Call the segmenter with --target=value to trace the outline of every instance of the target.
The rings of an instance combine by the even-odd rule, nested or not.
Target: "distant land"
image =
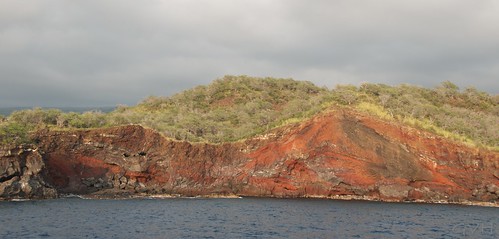
[[[398,86],[366,83],[359,86],[343,85],[331,90],[308,82],[289,79],[261,78],[245,76],[225,76],[209,85],[196,87],[169,97],[153,96],[134,106],[120,106],[109,112],[70,112],[54,109],[28,109],[14,112],[0,120],[0,199],[53,198],[68,195],[79,195],[90,198],[168,197],[189,196],[218,197],[235,197],[248,196],[294,198],[322,198],[469,204],[499,206],[499,97],[471,88],[461,89],[448,80],[432,89],[403,84]]]
[[[116,107],[109,106],[106,106],[102,107],[0,107],[0,115],[7,116],[11,114],[11,113],[15,111],[31,109],[35,108],[50,109],[58,109],[62,111],[63,112],[74,112],[81,113],[89,111],[100,111],[104,113],[107,113],[113,111]]]

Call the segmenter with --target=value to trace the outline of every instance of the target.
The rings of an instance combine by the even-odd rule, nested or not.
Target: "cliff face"
[[[57,196],[56,190],[47,184],[42,177],[41,173],[45,170],[45,165],[40,154],[37,151],[30,148],[20,147],[10,149],[0,149],[0,198],[12,199],[33,198],[52,198]]]
[[[0,163],[0,173],[6,172],[1,175],[27,175],[38,180],[43,189],[41,193],[21,194],[22,190],[5,189],[16,176],[0,176],[0,196],[5,197],[15,194],[25,197],[52,197],[48,184],[60,193],[68,193],[107,196],[143,193],[150,194],[211,195],[227,195],[289,197],[335,197],[339,196],[389,200],[462,201],[493,201],[499,199],[499,153],[474,149],[442,139],[431,134],[399,126],[355,113],[338,111],[319,116],[300,124],[277,129],[265,135],[241,142],[216,145],[170,141],[152,130],[136,125],[94,130],[63,132],[39,132],[36,137],[38,152],[30,151],[25,158],[33,158],[42,165],[33,171],[6,169],[10,157],[2,156]]]

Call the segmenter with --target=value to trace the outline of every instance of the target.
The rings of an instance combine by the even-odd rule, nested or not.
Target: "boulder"
[[[53,198],[57,197],[56,190],[45,182],[42,176],[42,172],[45,170],[45,165],[40,154],[28,146],[21,146],[10,150],[0,158],[0,199],[25,198],[33,199],[48,198]]]

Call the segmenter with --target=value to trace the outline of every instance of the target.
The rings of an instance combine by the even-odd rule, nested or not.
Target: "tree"
[[[442,96],[446,98],[455,98],[459,92],[459,87],[453,83],[449,81],[443,81],[439,87],[437,87],[437,92]]]
[[[336,101],[342,104],[346,105],[350,105],[354,104],[357,101],[358,95],[356,86],[348,85],[346,86],[337,86],[337,87],[333,92]]]
[[[387,105],[386,104],[391,97],[389,94],[381,94],[379,97],[379,99],[383,108]]]
[[[8,122],[0,125],[0,143],[3,144],[12,144],[16,145],[25,143],[29,143],[29,133],[30,129],[27,125],[15,122]]]

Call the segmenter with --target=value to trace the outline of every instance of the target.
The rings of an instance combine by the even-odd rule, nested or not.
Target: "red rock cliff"
[[[496,201],[499,196],[499,153],[466,147],[427,133],[386,122],[353,112],[336,111],[328,114],[321,115],[300,124],[277,129],[265,135],[241,142],[216,145],[206,144],[193,144],[168,140],[156,132],[136,125],[94,130],[63,132],[39,132],[35,138],[45,165],[41,173],[45,182],[54,187],[59,193],[121,195],[140,193],[155,194],[205,195],[216,194],[283,197],[334,197],[338,196],[400,201],[404,200],[447,201],[458,202],[463,200],[478,201]]]

